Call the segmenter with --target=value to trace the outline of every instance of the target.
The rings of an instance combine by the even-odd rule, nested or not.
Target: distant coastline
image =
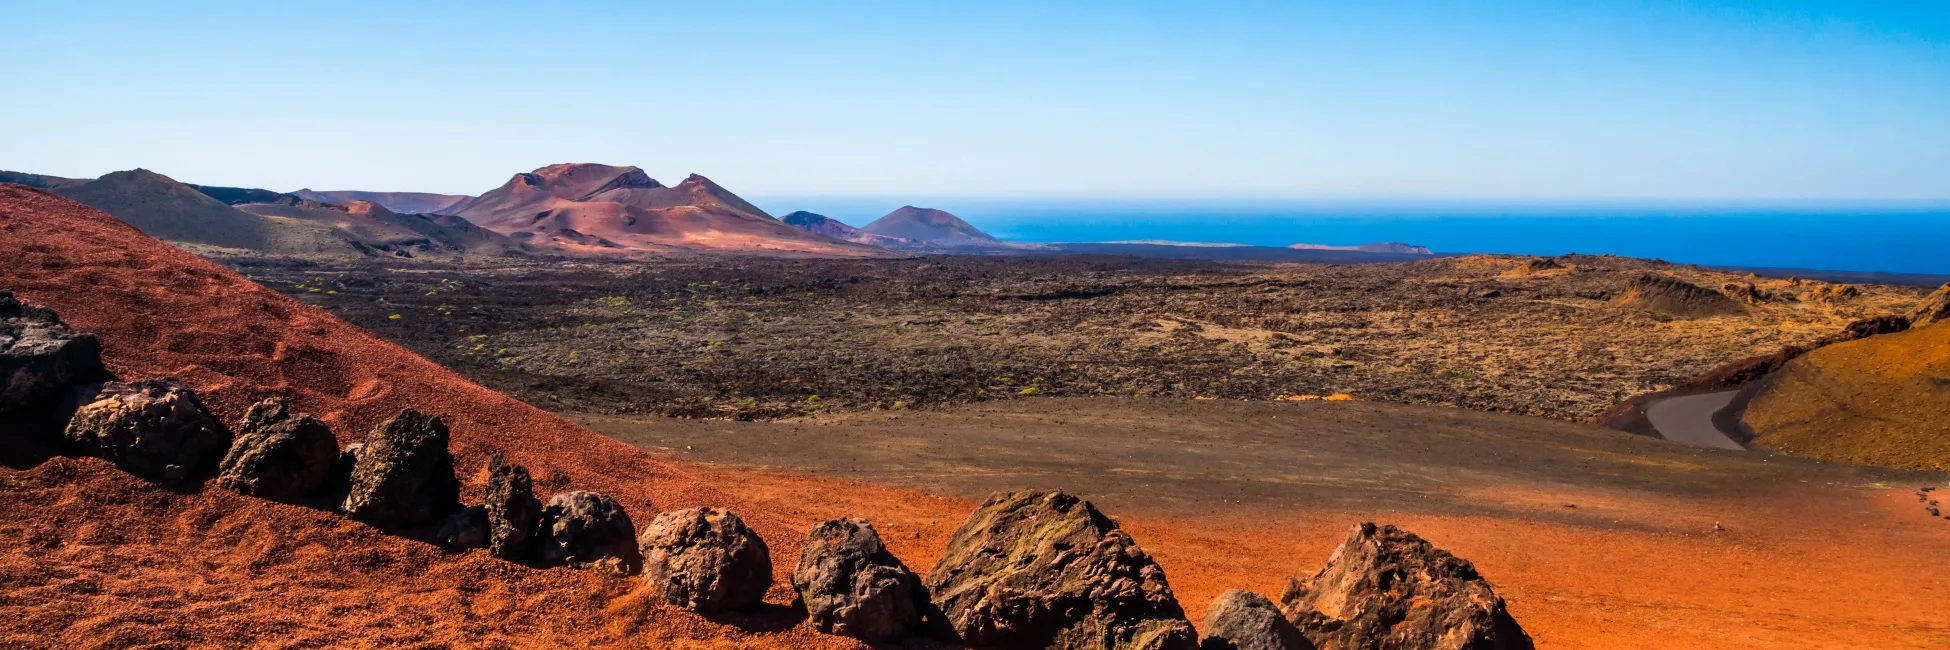
[[[1723,202],[1578,204],[1562,203],[1393,203],[1365,202],[1271,203],[1213,202],[1209,208],[1181,202],[1163,203],[1005,200],[940,198],[928,200],[1003,240],[1034,243],[1191,242],[1283,248],[1298,243],[1351,246],[1372,242],[1410,242],[1438,253],[1489,253],[1555,255],[1570,253],[1611,254],[1727,268],[1950,276],[1950,205],[1876,202],[1776,204]],[[778,197],[760,200],[761,206],[812,210],[842,219],[872,212],[888,200],[874,197]]]

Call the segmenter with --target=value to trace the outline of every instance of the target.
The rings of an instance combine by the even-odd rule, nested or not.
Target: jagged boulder
[[[1184,650],[1197,647],[1197,638],[1166,580],[1163,570],[1117,525],[1081,498],[1055,490],[992,494],[954,535],[925,582],[941,615],[937,631],[946,638],[974,647]]]
[[[295,501],[317,494],[325,488],[340,453],[336,439],[328,426],[309,415],[293,415],[284,400],[275,398],[262,401],[250,408],[239,427],[228,454],[222,460],[216,482],[216,486],[242,494],[280,501]]]
[[[79,408],[64,433],[76,450],[113,461],[127,472],[151,480],[175,483],[208,476],[229,449],[230,433],[210,412],[188,386],[172,377],[131,383],[111,382],[105,385],[94,401]]]
[[[1201,632],[1200,650],[1313,650],[1316,646],[1288,621],[1272,601],[1255,592],[1233,589],[1223,593],[1211,603],[1199,628]]]
[[[1504,603],[1468,561],[1456,557],[1397,527],[1365,523],[1355,526],[1322,570],[1309,580],[1292,579],[1281,601],[1281,612],[1321,650],[1391,649],[1504,650],[1532,648],[1531,640],[1506,610]]]
[[[667,603],[708,615],[726,610],[747,609],[759,605],[771,584],[771,561],[766,544],[734,514],[720,509],[707,507],[662,513],[647,524],[637,542],[643,558],[645,584]]]
[[[808,624],[822,632],[874,642],[898,641],[920,625],[927,597],[918,577],[888,551],[870,523],[862,518],[828,520],[812,527],[792,576],[792,583],[808,614]]]
[[[477,505],[462,509],[444,518],[436,532],[436,539],[444,546],[456,549],[484,548],[488,546],[489,538],[489,520],[488,511],[485,506]]]
[[[63,401],[75,401],[70,397],[79,385],[107,380],[108,374],[101,364],[101,344],[92,335],[75,331],[63,324],[53,311],[24,305],[8,291],[0,291],[0,417],[30,425],[8,433],[39,430],[52,438],[65,420],[50,413]]]
[[[540,522],[542,505],[533,495],[532,482],[528,471],[522,466],[510,462],[498,453],[490,457],[489,476],[485,491],[485,511],[487,519],[487,546],[494,556],[511,561],[522,561],[529,557]]]
[[[1927,296],[1914,307],[1908,316],[1912,327],[1920,327],[1941,321],[1950,320],[1950,282],[1942,286]]]
[[[340,509],[354,519],[382,528],[411,528],[433,526],[461,507],[459,501],[460,484],[454,473],[454,459],[448,448],[449,430],[439,418],[408,408],[375,429],[358,452],[350,476],[348,492]]]
[[[553,495],[541,511],[539,533],[534,541],[537,562],[542,566],[567,566],[605,570],[620,575],[634,574],[641,566],[633,522],[622,506],[612,498],[594,491],[575,491]]]

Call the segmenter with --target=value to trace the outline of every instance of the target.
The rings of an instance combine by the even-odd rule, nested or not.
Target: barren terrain
[[[836,411],[908,408],[1037,396],[1131,396],[1270,400],[1336,396],[1583,420],[1626,397],[1670,387],[1725,362],[1815,341],[1862,317],[1904,312],[1919,298],[1916,289],[1754,277],[1624,258],[1573,256],[1555,259],[1472,256],[1383,265],[1246,264],[1097,257],[941,257],[870,261],[727,258],[645,264],[478,267],[301,265],[245,260],[233,263],[255,279],[378,333],[489,386],[550,410],[760,419]]]

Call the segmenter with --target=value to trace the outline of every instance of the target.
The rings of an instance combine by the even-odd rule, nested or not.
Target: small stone
[[[325,424],[308,415],[292,415],[283,399],[266,399],[250,408],[240,426],[230,450],[221,463],[215,485],[237,493],[286,502],[296,501],[320,492],[326,485],[340,454],[335,437]]]
[[[1184,650],[1197,647],[1197,637],[1159,567],[1125,532],[1083,499],[1056,490],[992,494],[951,538],[943,555],[928,574],[926,585],[942,617],[938,631],[946,639],[979,648],[989,647],[1112,650]]]
[[[871,524],[863,519],[835,519],[818,524],[810,531],[791,581],[807,611],[809,624],[821,632],[876,642],[898,641],[921,623],[927,595],[918,578],[887,550]]]
[[[446,517],[437,530],[436,537],[442,545],[450,548],[459,549],[483,548],[488,546],[488,510],[483,506],[477,505],[465,508]]]
[[[637,572],[641,565],[633,522],[620,504],[606,495],[592,491],[575,491],[553,495],[541,512],[538,537],[534,540],[537,561],[542,567],[566,566],[604,570],[619,575],[628,575]]]
[[[355,455],[349,490],[341,508],[351,518],[382,528],[414,528],[434,525],[459,508],[459,482],[454,473],[454,460],[448,449],[449,431],[439,418],[408,408],[375,429]]]
[[[1199,628],[1203,632],[1199,650],[1313,650],[1315,646],[1300,631],[1287,621],[1274,603],[1262,595],[1248,591],[1233,589],[1223,593],[1211,603]]]
[[[533,495],[532,482],[528,471],[522,466],[509,462],[498,453],[490,458],[488,479],[485,491],[488,528],[488,548],[494,556],[511,561],[522,561],[529,557],[540,523],[542,505]]]
[[[86,453],[113,461],[130,474],[152,480],[177,483],[199,476],[208,476],[228,450],[231,436],[185,384],[171,377],[131,383],[111,382],[105,385],[96,400],[80,408],[68,425],[66,435],[73,445]]]
[[[637,541],[644,561],[645,584],[667,603],[708,615],[727,610],[747,609],[759,605],[771,584],[771,561],[766,544],[734,514],[724,510],[708,507],[661,513],[646,526]]]
[[[1317,646],[1327,650],[1361,648],[1479,650],[1512,650],[1533,648],[1530,638],[1508,613],[1503,602],[1469,562],[1437,548],[1421,538],[1395,527],[1364,523],[1355,526],[1321,571],[1307,581],[1291,580],[1281,600],[1283,615]]]

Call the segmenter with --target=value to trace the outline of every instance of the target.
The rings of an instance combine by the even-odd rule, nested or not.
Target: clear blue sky
[[[638,165],[667,182],[698,171],[744,194],[1045,197],[1643,197],[1950,199],[1950,2],[1578,2],[956,3],[328,2],[0,2],[0,51],[8,80],[0,96],[0,168],[82,177],[139,166],[205,184],[480,193],[519,171],[566,160]]]

